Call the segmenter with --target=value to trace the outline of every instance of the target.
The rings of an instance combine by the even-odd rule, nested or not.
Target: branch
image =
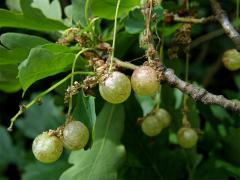
[[[199,24],[208,23],[216,20],[216,17],[215,16],[211,16],[204,18],[205,17],[201,18],[197,19],[199,18],[187,17],[179,17],[176,13],[173,17],[173,20],[177,22],[190,23]]]
[[[238,100],[231,100],[227,99],[221,95],[215,95],[200,87],[184,81],[177,77],[172,69],[168,68],[165,68],[164,65],[161,65],[161,71],[160,69],[161,76],[165,82],[169,84],[169,85],[178,89],[184,93],[189,95],[190,96],[195,100],[201,102],[205,104],[213,104],[221,106],[225,108],[226,109],[233,111],[240,112],[240,101]],[[128,62],[120,61],[122,60],[115,59],[115,63],[119,66],[130,69],[134,69],[133,70],[137,68],[137,66],[132,64]]]
[[[218,38],[217,37],[222,35],[224,34],[224,30],[222,29],[217,29],[217,30],[210,32],[199,37],[192,41],[192,43],[190,45],[190,49],[192,49],[199,46],[201,44],[214,38]]]
[[[184,93],[185,93],[192,97],[194,100],[199,101],[205,104],[213,104],[221,106],[229,110],[240,112],[240,101],[236,100],[229,100],[224,97],[221,95],[215,95],[200,87],[186,82],[177,77],[172,69],[165,69],[167,70],[163,71],[163,75],[167,83],[172,86],[175,87]]]
[[[218,0],[210,0],[211,6],[213,11],[216,16],[218,21],[221,25],[225,32],[234,43],[235,43],[236,47],[237,50],[240,51],[240,36],[236,29],[234,28],[229,20],[229,19],[225,11],[223,10],[222,9],[220,5],[217,1]]]
[[[125,62],[120,60],[116,58],[114,58],[114,60],[117,65],[117,66],[122,67],[129,69],[135,70],[138,66],[135,65],[129,62]]]

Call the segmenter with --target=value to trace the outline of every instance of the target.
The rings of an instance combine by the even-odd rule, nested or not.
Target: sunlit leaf
[[[98,16],[102,18],[110,19],[114,19],[116,9],[117,1],[118,0],[101,0],[103,1],[95,0],[91,0],[90,3],[91,10],[94,16]],[[139,6],[140,3],[139,0],[121,0],[120,7],[119,6],[119,11],[118,15],[121,16],[124,14],[128,13],[131,10],[138,6]]]
[[[27,59],[22,62],[19,67],[19,76],[20,82],[24,91],[25,91],[35,82],[39,80],[59,73],[64,72],[71,69],[71,66],[75,56],[74,55],[73,53],[68,53],[60,52],[56,53],[49,50],[45,48],[38,47],[31,50]],[[28,75],[31,74],[31,76]]]
[[[62,22],[46,18],[40,10],[35,8],[31,7],[32,0],[21,0],[21,5],[22,13],[18,13],[9,11],[4,9],[0,9],[0,27],[9,27],[24,28],[36,30],[58,30],[65,29],[66,27]]]

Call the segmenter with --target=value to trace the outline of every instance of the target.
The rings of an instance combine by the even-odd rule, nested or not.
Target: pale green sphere
[[[133,90],[139,95],[145,96],[149,96],[155,94],[158,90],[160,85],[156,71],[151,67],[147,66],[142,66],[136,69],[135,69],[131,77],[131,82]]]
[[[32,149],[33,153],[37,160],[44,163],[51,163],[59,159],[63,151],[63,145],[61,141],[58,137],[54,136],[50,136],[47,132],[44,132],[36,137],[33,142],[32,147]]]
[[[147,116],[143,121],[141,125],[142,130],[146,135],[151,137],[154,136],[158,135],[162,130],[163,127],[161,122],[154,116],[150,115],[151,116]]]
[[[169,126],[171,121],[171,117],[169,113],[165,109],[161,108],[154,110],[154,116],[158,119],[159,119],[162,124],[163,128],[165,128]]]
[[[198,136],[195,130],[191,128],[188,128],[184,127],[182,128],[181,128],[178,132],[177,136],[178,140],[180,146],[184,148],[190,148],[196,145],[196,144],[198,140]]]
[[[118,104],[123,102],[127,100],[131,93],[131,84],[129,78],[124,74],[120,72],[116,71],[115,71],[102,83],[100,83],[99,87],[99,91],[103,99],[113,104]]]
[[[225,51],[223,56],[223,60],[222,58],[224,65],[228,70],[233,71],[240,69],[240,52],[239,52],[235,49],[232,49]]]
[[[89,133],[88,129],[82,122],[78,121],[71,121],[64,127],[63,136],[63,143],[65,148],[71,150],[77,150],[81,149],[85,147],[89,139]]]

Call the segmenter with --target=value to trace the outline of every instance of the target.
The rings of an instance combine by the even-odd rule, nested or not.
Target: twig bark
[[[208,23],[216,20],[216,17],[214,16],[205,17],[201,18],[197,19],[199,18],[187,17],[179,17],[179,16],[175,14],[173,17],[174,21],[178,22],[189,23],[199,24]]]
[[[239,52],[240,50],[240,36],[238,32],[233,26],[229,20],[229,19],[226,13],[221,7],[217,0],[210,0],[211,6],[214,13],[215,14],[218,21],[221,25],[225,32],[234,43],[236,46],[236,48]]]
[[[132,69],[133,70],[137,68],[138,66],[135,65],[129,62],[124,62],[116,58],[114,58],[115,63],[120,67],[123,67],[128,69]]]
[[[177,88],[178,89],[192,97],[194,100],[199,101],[205,104],[212,104],[219,105],[229,110],[240,112],[240,101],[236,100],[229,100],[224,97],[221,95],[215,95],[209,92],[205,89],[195,85],[189,83],[182,80],[175,75],[173,70],[171,69],[166,69],[163,73],[163,75],[165,79],[166,82],[172,86]]]
[[[217,30],[210,32],[199,37],[192,41],[192,43],[190,45],[190,49],[192,49],[199,46],[201,44],[214,38],[216,38],[224,34],[224,30],[222,29],[217,29]]]

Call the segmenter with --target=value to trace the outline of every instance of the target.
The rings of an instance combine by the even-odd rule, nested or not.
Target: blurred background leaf
[[[64,108],[55,106],[53,97],[48,95],[43,97],[40,101],[41,101],[41,105],[34,105],[34,106],[25,112],[24,118],[20,118],[16,123],[18,128],[23,132],[26,137],[30,138],[34,138],[41,133],[50,129],[55,129],[59,126],[63,124],[65,122],[65,118],[63,114],[62,115],[63,109]],[[34,98],[35,95],[31,97]]]
[[[51,51],[45,48],[37,47],[39,48],[33,48],[30,52],[28,58],[23,61],[19,66],[19,79],[21,84],[24,91],[24,92],[35,82],[39,80],[59,73],[64,72],[71,69],[71,66],[73,61],[75,57],[74,54],[70,53],[59,52],[57,53]],[[59,64],[56,67],[55,64]],[[28,75],[31,74],[31,76]]]
[[[32,7],[40,9],[45,16],[51,19],[60,20],[61,22],[62,18],[62,14],[61,7],[59,1],[60,0],[55,0],[51,1],[47,0],[33,0],[32,4],[31,5]]]
[[[62,22],[54,20],[49,19],[43,15],[43,13],[38,9],[31,7],[32,0],[20,0],[21,10],[22,8],[22,13],[18,13],[9,11],[4,9],[0,9],[0,27],[10,27],[23,28],[37,30],[58,30],[65,29],[66,27]]]

